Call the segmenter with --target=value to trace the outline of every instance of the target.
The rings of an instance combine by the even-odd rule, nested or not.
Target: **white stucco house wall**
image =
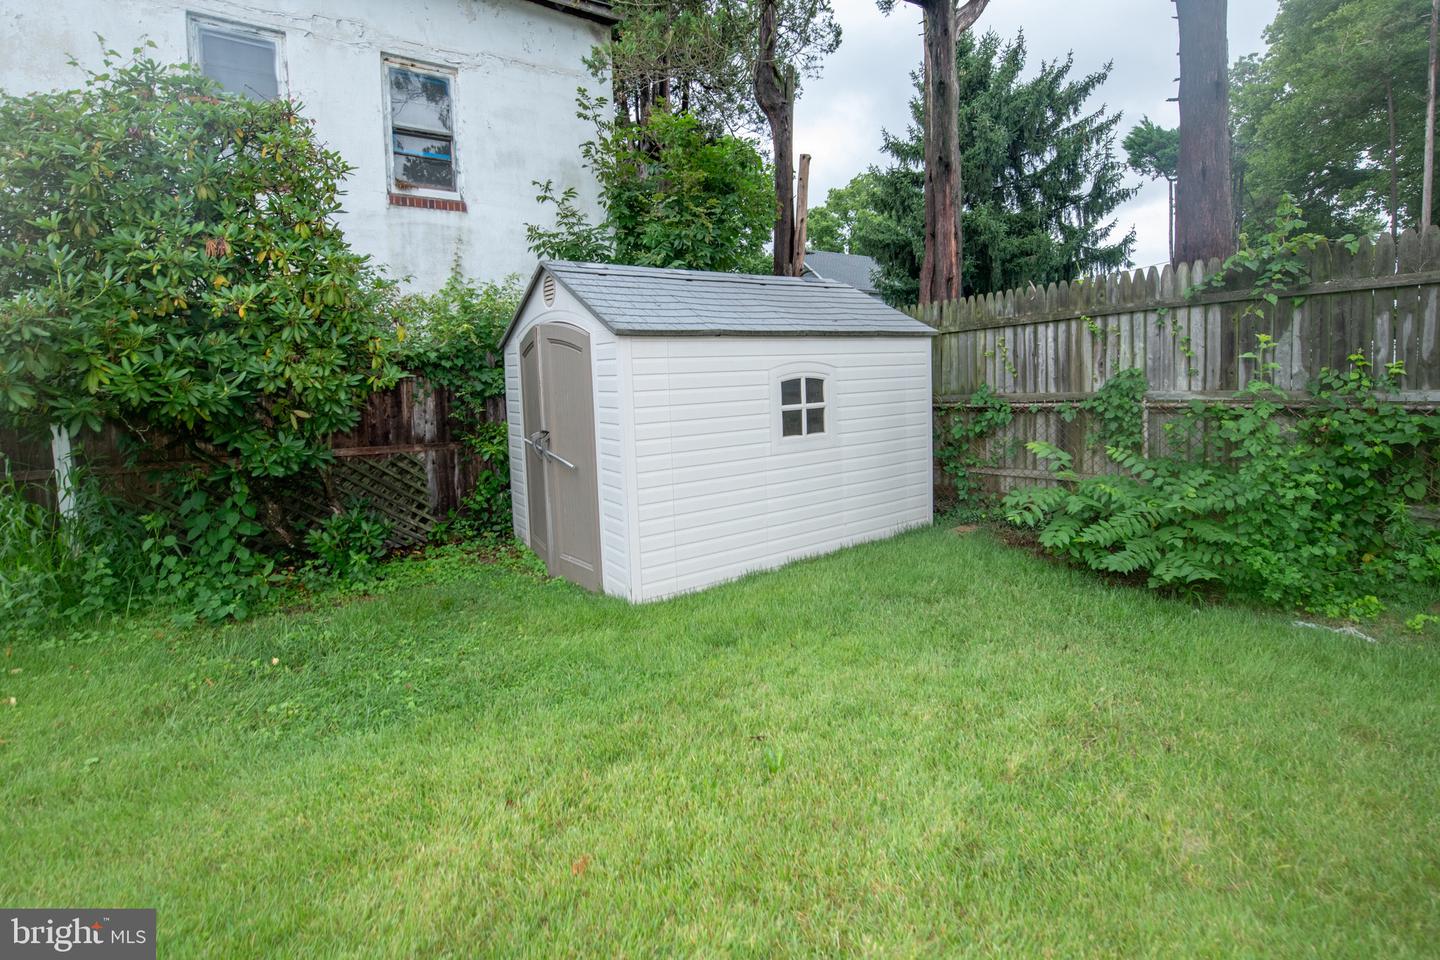
[[[526,222],[548,222],[552,212],[537,205],[534,180],[577,187],[581,208],[598,215],[597,188],[581,165],[580,144],[595,132],[575,114],[576,88],[600,86],[582,61],[610,32],[614,19],[605,0],[249,0],[245,2],[198,0],[0,0],[0,89],[13,95],[80,86],[84,75],[68,58],[94,70],[102,61],[102,45],[125,53],[149,40],[157,60],[194,63],[229,89],[255,97],[289,97],[302,103],[320,138],[356,168],[347,182],[341,225],[353,245],[420,290],[438,288],[456,265],[470,278],[496,280],[534,268],[524,235]]]
[[[933,329],[844,284],[830,281],[548,261],[538,267],[504,342],[514,531],[544,559],[550,572],[597,591],[639,602],[656,600],[929,523],[933,511],[931,353]]]

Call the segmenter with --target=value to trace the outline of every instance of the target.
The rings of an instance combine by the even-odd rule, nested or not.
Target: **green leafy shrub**
[[[509,436],[507,423],[491,422],[476,426],[467,439],[475,453],[489,467],[477,475],[474,488],[465,500],[465,510],[483,533],[506,534],[512,529],[512,513],[509,458]]]
[[[1376,379],[1358,353],[1347,372],[1325,370],[1310,402],[1298,405],[1263,380],[1253,380],[1241,394],[1242,404],[1197,402],[1173,427],[1175,446],[1190,453],[1151,458],[1112,445],[1109,455],[1128,471],[1123,475],[1080,478],[1072,471],[1070,455],[1046,443],[1031,443],[1030,449],[1049,461],[1062,486],[1014,490],[1003,503],[1011,522],[1040,529],[1040,543],[1048,550],[1095,570],[1119,574],[1145,574],[1151,587],[1182,588],[1208,583],[1235,595],[1337,616],[1374,614],[1379,600],[1409,586],[1430,589],[1440,583],[1440,533],[1417,524],[1409,507],[1429,494],[1426,458],[1440,440],[1440,415],[1415,413],[1382,398],[1401,371],[1393,366]],[[1274,369],[1263,358],[1272,345],[1263,335],[1260,351],[1251,356],[1263,370]]]
[[[99,428],[104,422],[121,423],[141,446],[210,465],[181,479],[164,479],[161,500],[180,504],[145,516],[143,576],[127,582],[118,570],[114,591],[152,590],[191,605],[192,613],[209,619],[242,614],[265,589],[270,563],[260,553],[257,506],[267,478],[285,478],[327,462],[330,435],[354,427],[366,396],[395,382],[395,333],[386,314],[391,288],[348,244],[335,223],[348,164],[321,144],[295,104],[230,97],[188,67],[163,65],[137,52],[130,62],[107,50],[104,67],[76,90],[0,98],[0,418],[24,430]]]
[[[334,514],[306,534],[306,545],[315,556],[317,564],[329,575],[339,579],[358,582],[369,579],[378,560],[384,556],[390,529],[389,525],[361,507],[353,507],[348,510]]]
[[[1223,290],[1241,275],[1250,280],[1252,299],[1247,302],[1240,316],[1263,316],[1266,307],[1275,308],[1287,293],[1305,285],[1310,276],[1310,265],[1306,257],[1328,241],[1324,235],[1307,230],[1308,224],[1294,196],[1285,193],[1280,199],[1266,230],[1254,235],[1247,231],[1239,233],[1236,252],[1226,259],[1222,268],[1185,293],[1192,299],[1208,289]],[[1346,248],[1353,254],[1359,249],[1359,237],[1347,233],[1333,242]],[[1298,307],[1304,299],[1290,295],[1293,305]]]
[[[234,458],[249,475],[285,476],[325,459],[328,435],[354,426],[366,395],[393,382],[397,371],[388,356],[394,341],[383,318],[385,288],[364,257],[352,251],[334,222],[347,163],[315,140],[311,124],[288,102],[258,102],[226,95],[190,69],[140,59],[121,64],[112,52],[102,73],[90,73],[83,89],[0,99],[0,416],[29,425],[97,428],[106,420],[123,421],[152,445],[174,445],[203,456]]]
[[[519,279],[512,277],[501,283],[478,283],[455,274],[434,294],[414,294],[399,298],[397,312],[404,325],[404,343],[398,362],[433,385],[447,388],[452,398],[451,415],[458,420],[461,437],[485,466],[464,506],[470,525],[481,531],[507,532],[511,522],[508,434],[505,423],[493,421],[505,394],[504,359],[498,342],[517,311],[523,291]]]
[[[735,272],[769,273],[765,246],[772,233],[775,215],[774,174],[753,144],[741,137],[711,134],[692,114],[671,111],[662,103],[653,108],[642,125],[617,121],[604,98],[592,98],[581,92],[579,113],[596,124],[596,137],[582,146],[583,160],[599,181],[605,220],[595,225],[577,209],[573,188],[556,195],[552,182],[539,183],[539,202],[557,207],[554,226],[526,225],[530,249],[542,258],[591,260],[635,265]]]
[[[578,205],[578,191],[573,187],[567,187],[557,193],[552,180],[533,182],[539,191],[535,201],[542,205],[553,205],[555,209],[553,225],[547,228],[536,224],[527,224],[527,241],[530,250],[542,259],[583,262],[613,262],[616,256],[611,230],[605,222],[593,223]]]
[[[210,475],[194,474],[181,479],[177,491],[182,497],[176,510],[150,513],[142,518],[148,533],[141,546],[150,568],[141,585],[148,591],[178,605],[180,617],[214,621],[230,618],[242,619],[268,591],[274,565],[260,541],[263,528],[257,519],[258,510],[243,474],[223,468]]]

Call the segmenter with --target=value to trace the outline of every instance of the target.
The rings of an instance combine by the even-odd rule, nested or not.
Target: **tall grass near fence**
[[[0,476],[0,624],[0,636],[27,631],[48,623],[60,622],[72,627],[93,621],[110,610],[124,610],[145,592],[140,586],[145,565],[140,546],[146,534],[138,517],[98,493],[94,484],[82,477],[76,477],[73,512],[64,524],[57,513],[39,504],[7,473]]]

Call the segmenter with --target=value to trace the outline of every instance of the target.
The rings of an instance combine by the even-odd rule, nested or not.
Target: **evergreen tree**
[[[610,40],[594,49],[588,64],[597,77],[608,77],[619,116],[630,123],[643,124],[657,104],[666,103],[670,109],[695,116],[711,133],[760,131],[765,121],[753,99],[750,59],[744,54],[752,44],[753,27],[743,5],[727,0],[616,0],[612,7],[619,21]]]
[[[1087,75],[1072,78],[1073,60],[1043,62],[1034,76],[1025,77],[1026,49],[1023,33],[1007,43],[992,31],[979,38],[963,34],[957,46],[960,138],[964,176],[965,295],[1001,290],[1031,282],[1040,284],[1124,266],[1135,241],[1133,229],[1115,239],[1114,210],[1136,192],[1123,184],[1125,167],[1115,154],[1115,133],[1120,117],[1103,107],[1087,110],[1087,102],[1108,76],[1109,65]],[[911,101],[914,120],[904,137],[886,136],[884,150],[896,161],[886,170],[866,173],[865,200],[871,215],[850,214],[849,248],[880,261],[879,290],[892,303],[915,302],[924,250],[923,105],[919,96]]]

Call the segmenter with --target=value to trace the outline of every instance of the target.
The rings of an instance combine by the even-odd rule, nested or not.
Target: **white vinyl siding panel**
[[[628,554],[630,547],[625,451],[625,436],[622,413],[622,381],[618,341],[607,330],[592,337],[593,375],[596,398],[596,453],[599,484],[603,579],[607,593],[628,597],[630,593]]]
[[[931,513],[930,341],[926,338],[748,337],[689,337],[681,338],[630,338],[637,563],[632,572],[632,596],[647,601],[930,522]],[[804,374],[808,362],[826,379],[826,434],[781,439],[776,431],[775,386],[783,369],[786,378]]]
[[[523,439],[525,435],[522,412],[522,398],[520,378],[519,343],[521,338],[517,337],[507,343],[504,350],[508,447],[511,477],[512,525],[516,539],[529,545],[528,502]]]

